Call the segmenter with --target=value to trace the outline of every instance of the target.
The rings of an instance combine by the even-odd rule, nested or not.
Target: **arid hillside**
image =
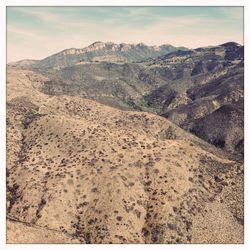
[[[145,111],[163,116],[175,124],[213,145],[228,152],[234,159],[243,162],[244,154],[244,46],[234,42],[230,42],[219,45],[188,50],[166,46],[160,46],[155,52],[155,47],[140,45],[129,46],[125,52],[123,45],[105,44],[97,42],[82,50],[68,49],[39,61],[26,60],[10,64],[10,68],[31,69],[44,76],[48,80],[38,89],[45,94],[52,96],[66,95],[90,99],[109,106],[124,110]],[[121,55],[126,56],[127,60],[117,60]]]
[[[42,91],[50,79],[41,74],[26,70],[8,68],[7,73],[7,243],[243,243],[243,165],[232,160],[227,153],[185,131],[165,118],[151,113],[136,111],[125,111],[74,95],[47,95]]]

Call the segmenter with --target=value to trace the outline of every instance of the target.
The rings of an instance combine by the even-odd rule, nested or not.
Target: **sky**
[[[153,45],[170,44],[176,46],[184,46],[191,48],[221,44],[229,41],[233,41],[243,44],[243,7],[129,7],[23,7],[7,7],[7,62],[15,61],[25,59],[41,59],[67,48],[83,48],[97,41],[121,43],[138,43],[142,42],[148,45]]]

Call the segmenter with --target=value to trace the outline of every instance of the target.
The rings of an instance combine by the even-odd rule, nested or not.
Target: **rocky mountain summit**
[[[125,43],[117,44],[110,42],[105,42],[97,41],[87,47],[79,49],[73,48],[67,49],[55,54],[41,60],[33,61],[33,63],[30,63],[31,61],[23,60],[12,64],[12,66],[28,66],[32,68],[43,69],[53,68],[54,69],[58,69],[74,65],[77,63],[82,63],[92,61],[124,62],[142,61],[151,58],[155,58],[162,55],[178,50],[189,50],[184,47],[175,47],[171,45],[166,44],[159,46],[148,46],[142,43],[136,44],[127,44]]]

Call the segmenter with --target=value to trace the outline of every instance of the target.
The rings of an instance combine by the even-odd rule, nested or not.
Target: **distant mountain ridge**
[[[86,61],[99,61],[122,62],[128,62],[141,61],[153,58],[167,54],[176,51],[180,50],[185,51],[189,48],[181,47],[175,47],[169,44],[165,44],[158,46],[149,46],[143,43],[133,44],[128,44],[124,43],[116,44],[112,42],[105,42],[98,41],[93,43],[87,47],[78,49],[74,48],[66,49],[57,53],[47,57],[41,60],[22,60],[14,63],[10,63],[11,66],[30,66],[36,68],[52,68],[56,69],[62,68]]]

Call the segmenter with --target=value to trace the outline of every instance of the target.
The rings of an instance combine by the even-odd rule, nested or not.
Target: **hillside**
[[[90,99],[106,105],[124,110],[130,110],[145,111],[157,114],[167,118],[187,131],[192,133],[212,144],[230,153],[232,157],[243,161],[244,153],[243,146],[244,142],[243,129],[244,107],[244,47],[236,43],[230,42],[225,44],[185,51],[175,51],[159,57],[135,63],[128,62],[92,61],[78,62],[73,65],[59,69],[41,67],[35,70],[49,79],[38,89],[47,95],[54,96],[67,95]],[[218,119],[211,124],[210,120],[220,113],[224,118]],[[213,132],[220,127],[221,131]],[[226,121],[229,125],[225,126]]]
[[[162,65],[172,65],[176,69],[171,72],[178,72],[182,75],[173,76],[176,84],[166,84],[155,90],[145,97],[150,107],[154,107],[158,113],[172,121],[186,130],[195,134],[206,141],[226,150],[230,153],[243,156],[244,151],[242,145],[244,138],[243,132],[244,120],[244,48],[238,44],[234,43],[227,43],[217,47],[197,49],[193,51],[182,53],[172,53],[151,63],[155,66]]]
[[[7,217],[7,243],[79,243],[243,243],[243,165],[229,159],[225,152],[187,132],[165,118],[151,113],[132,110],[122,110],[99,103],[89,98],[89,92],[96,90],[73,85],[73,78],[67,83],[69,87],[59,88],[51,78],[52,73],[46,75],[32,71],[8,68],[7,77]],[[80,73],[73,68],[67,72],[75,77]],[[104,62],[97,64],[101,67],[108,65]],[[22,236],[17,237],[17,232],[22,232]],[[54,73],[61,74],[66,69]],[[131,98],[136,98],[131,90]],[[82,95],[85,89],[87,98]],[[134,67],[144,67],[139,64]]]

